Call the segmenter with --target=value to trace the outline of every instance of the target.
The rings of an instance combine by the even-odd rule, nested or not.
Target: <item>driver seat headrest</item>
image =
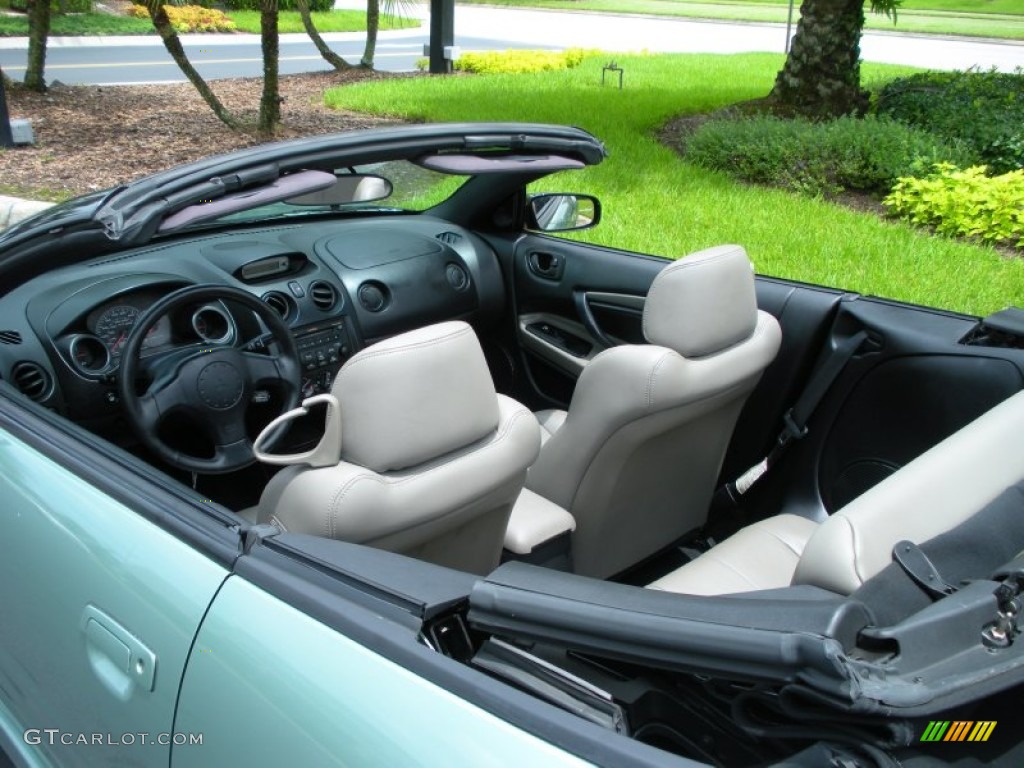
[[[481,347],[470,325],[455,320],[426,327],[382,341],[356,354],[342,367],[331,389],[339,404],[343,435],[340,459],[377,472],[394,471],[412,467],[477,442],[496,429],[499,415],[498,400]]]
[[[331,394],[319,395],[271,423],[257,441],[257,448],[279,423],[302,413],[315,401],[329,404],[324,437],[314,450],[291,456],[256,455],[268,463],[291,464],[271,479],[260,500],[257,519],[289,531],[361,543],[475,573],[484,573],[497,566],[512,506],[523,488],[527,467],[535,461],[541,442],[536,418],[520,404],[495,392],[483,352],[473,330],[465,322],[446,322],[405,333],[369,347],[350,358],[336,377]]]

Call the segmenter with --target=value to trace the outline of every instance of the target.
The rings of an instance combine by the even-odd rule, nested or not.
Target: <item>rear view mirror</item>
[[[391,195],[394,187],[389,180],[380,176],[364,174],[348,174],[339,176],[334,184],[326,188],[287,199],[285,202],[292,205],[307,206],[327,206],[376,201],[385,199]]]
[[[527,229],[543,232],[560,232],[585,229],[596,225],[600,221],[601,208],[598,199],[589,195],[563,194],[541,194],[530,197],[527,215]]]

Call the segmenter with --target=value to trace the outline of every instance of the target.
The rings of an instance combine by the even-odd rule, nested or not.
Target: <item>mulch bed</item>
[[[44,198],[81,194],[118,184],[182,163],[260,143],[263,139],[252,133],[233,132],[221,123],[189,83],[140,86],[54,86],[42,95],[17,86],[8,88],[8,107],[12,118],[30,118],[37,144],[0,153],[0,184]],[[278,139],[329,133],[372,127],[394,121],[324,107],[322,95],[328,87],[369,79],[402,76],[355,69],[348,72],[328,72],[283,76],[280,81],[282,123]],[[228,109],[244,121],[256,123],[262,78],[215,80],[209,84]]]

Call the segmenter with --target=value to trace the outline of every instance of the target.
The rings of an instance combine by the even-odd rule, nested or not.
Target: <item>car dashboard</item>
[[[145,310],[171,292],[190,285],[211,284],[244,289],[268,304],[285,322],[296,341],[302,367],[302,391],[307,396],[327,391],[342,364],[355,352],[377,340],[430,323],[453,319],[471,320],[501,307],[503,300],[502,278],[495,254],[482,239],[462,228],[429,216],[389,215],[364,218],[257,226],[181,237],[110,256],[86,260],[37,277],[0,298],[0,376],[33,400],[109,437],[124,432],[117,380],[122,348],[133,326]],[[160,319],[142,341],[142,359],[205,346],[259,344],[263,327],[251,312],[226,302],[206,302]]]

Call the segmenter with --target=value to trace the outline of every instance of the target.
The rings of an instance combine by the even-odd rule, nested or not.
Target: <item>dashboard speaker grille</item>
[[[459,265],[450,262],[446,267],[446,278],[451,287],[457,291],[462,291],[469,287],[470,281],[469,276],[464,268]]]
[[[310,296],[314,305],[319,309],[323,311],[327,311],[335,307],[338,301],[338,293],[335,287],[329,283],[324,281],[316,281],[309,285]]]
[[[19,331],[13,330],[0,330],[0,344],[11,345],[17,345],[22,343],[22,337]]]
[[[31,399],[38,402],[44,400],[49,394],[51,383],[49,374],[38,364],[30,362],[21,362],[16,364],[12,370],[12,381],[19,391]]]
[[[369,281],[360,286],[358,290],[358,299],[360,304],[367,310],[371,312],[378,312],[383,310],[387,306],[388,300],[388,295],[387,288],[382,284],[373,281]]]

